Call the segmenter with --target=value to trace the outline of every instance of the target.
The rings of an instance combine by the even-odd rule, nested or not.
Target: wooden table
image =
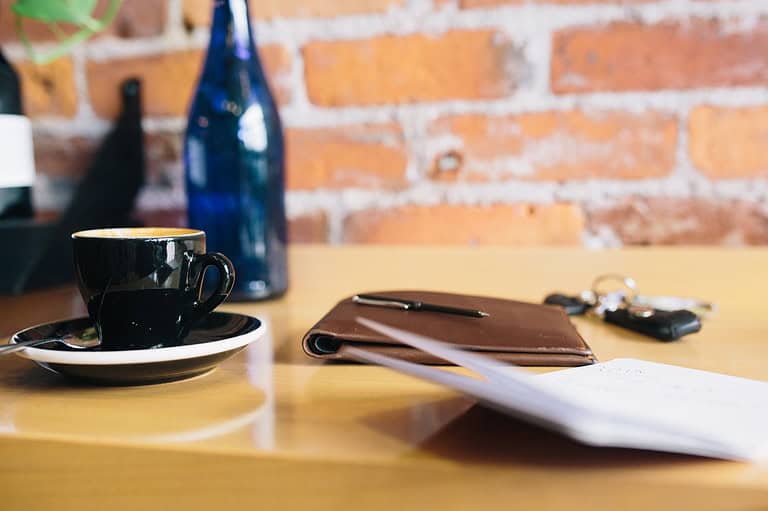
[[[676,506],[682,509],[764,509],[768,507],[768,467],[630,450],[587,448],[476,406],[452,392],[378,367],[320,364],[303,356],[299,344],[303,332],[340,298],[364,290],[419,288],[484,294],[536,301],[552,290],[581,290],[598,274],[611,271],[634,275],[645,293],[689,295],[719,302],[720,314],[706,322],[701,333],[667,345],[580,317],[574,321],[600,358],[634,357],[768,380],[768,250],[678,249],[639,249],[598,252],[573,249],[300,247],[290,251],[291,287],[286,297],[273,303],[229,304],[224,308],[267,318],[273,330],[269,340],[252,346],[207,376],[183,382],[133,388],[100,388],[74,385],[15,356],[0,359],[0,509],[232,509],[424,509],[654,509]],[[33,323],[82,313],[78,295],[70,288],[0,299],[0,337]]]

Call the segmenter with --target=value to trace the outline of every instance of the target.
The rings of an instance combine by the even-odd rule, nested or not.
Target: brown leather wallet
[[[558,307],[487,297],[420,291],[388,291],[371,293],[379,296],[487,312],[488,317],[470,317],[440,312],[408,310],[357,304],[351,296],[341,301],[309,330],[303,338],[303,348],[308,355],[316,358],[344,360],[344,345],[353,345],[401,359],[426,364],[447,364],[442,360],[404,345],[371,330],[356,322],[358,316],[445,342],[468,350],[475,351],[511,364],[533,366],[577,366],[595,363],[596,359],[590,348],[576,330],[564,312]]]

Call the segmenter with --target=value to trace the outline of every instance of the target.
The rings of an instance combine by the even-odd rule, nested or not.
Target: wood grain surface
[[[255,315],[267,321],[271,334],[207,375],[187,381],[142,387],[93,387],[73,383],[15,356],[0,357],[0,507],[1,511],[40,509],[227,509],[244,507],[266,509],[583,509],[768,509],[768,467],[643,451],[586,447],[479,407],[451,391],[380,368],[348,364],[323,364],[305,357],[300,348],[301,335],[337,301],[356,292],[403,288],[462,292],[536,301],[551,291],[581,291],[599,273],[618,272],[635,276],[643,293],[694,296],[719,303],[719,314],[705,321],[703,331],[674,343],[662,343],[586,318],[575,318],[576,326],[601,360],[632,357],[768,380],[768,316],[763,287],[767,277],[768,250],[678,249],[640,249],[594,252],[579,249],[421,248],[301,246],[290,251],[291,289],[278,302],[230,303],[222,308]],[[75,288],[63,288],[21,296],[0,298],[0,337],[32,324],[83,313]]]

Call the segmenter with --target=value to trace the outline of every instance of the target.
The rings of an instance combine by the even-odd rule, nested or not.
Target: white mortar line
[[[628,198],[688,198],[721,201],[741,201],[768,206],[768,179],[741,179],[707,182],[703,194],[694,193],[678,175],[666,178],[627,182],[604,180],[565,183],[516,181],[481,183],[443,183],[421,182],[407,189],[398,191],[385,191],[376,189],[310,190],[291,190],[287,192],[287,208],[289,218],[325,211],[332,225],[341,221],[346,214],[371,209],[389,209],[407,205],[428,206],[440,204],[478,206],[522,203],[536,205],[544,205],[562,202],[582,204],[588,210],[606,208]],[[150,210],[180,208],[185,206],[186,200],[182,186],[171,188],[147,188],[143,190],[139,200],[139,207]]]
[[[328,228],[328,242],[331,244],[339,244],[343,242],[344,228],[344,213],[341,208],[335,206],[327,207],[320,210],[326,213]],[[289,218],[294,218],[299,215],[289,215]]]
[[[167,36],[173,39],[178,38],[180,39],[186,36],[183,25],[183,0],[165,0],[167,3],[167,14],[166,25],[164,31]]]
[[[159,133],[165,133],[169,132],[173,133],[177,133],[181,136],[186,129],[187,119],[186,117],[165,117],[161,118],[153,117],[147,117],[143,118],[142,123],[143,130],[148,134]]]
[[[632,5],[584,4],[580,5],[530,4],[491,7],[487,9],[472,9],[460,10],[451,6],[431,12],[425,16],[408,6],[391,10],[384,14],[368,14],[316,19],[298,18],[280,18],[272,20],[257,20],[255,24],[262,40],[268,40],[289,29],[295,41],[301,44],[311,41],[351,40],[383,35],[438,35],[450,30],[477,29],[505,29],[509,32],[527,31],[534,27],[539,30],[560,30],[565,28],[581,26],[597,26],[613,22],[637,22],[650,24],[671,21],[685,22],[693,18],[714,19],[731,23],[737,17],[754,18],[768,13],[768,3],[748,0],[721,2],[705,2],[698,0],[668,0]],[[749,25],[732,24],[732,31],[750,29]]]
[[[76,92],[77,102],[77,109],[75,118],[70,120],[71,124],[87,125],[94,115],[89,96],[88,91],[85,66],[85,59],[81,46],[72,51],[71,57],[73,65],[73,79]]]
[[[697,171],[689,156],[689,134],[688,127],[690,110],[685,108],[680,110],[677,117],[678,128],[677,133],[677,144],[675,156],[676,168],[677,175],[690,179],[694,186],[707,178]]]
[[[433,205],[441,202],[456,205],[482,205],[512,203],[549,204],[557,202],[589,203],[596,207],[606,207],[618,201],[632,197],[677,198],[701,198],[715,200],[744,200],[750,202],[765,202],[768,198],[768,180],[758,178],[752,179],[740,179],[706,182],[703,196],[697,195],[691,188],[687,179],[678,175],[673,175],[665,178],[627,181],[598,179],[564,183],[514,180],[502,182],[476,183],[448,183],[420,182],[405,190],[387,191],[377,189],[309,190],[292,190],[287,192],[289,216],[297,216],[331,208],[338,204],[342,205],[346,213],[370,209],[384,209],[406,205]]]
[[[292,125],[321,126],[381,121],[391,116],[396,109],[401,115],[427,115],[435,118],[445,115],[476,114],[499,115],[548,111],[564,111],[576,109],[613,109],[634,113],[642,113],[650,109],[675,113],[689,109],[700,104],[733,107],[765,105],[768,101],[768,88],[755,86],[751,87],[736,87],[702,88],[686,90],[671,90],[616,92],[604,92],[577,94],[549,95],[542,91],[521,90],[505,98],[493,100],[460,100],[365,106],[319,107],[310,104],[308,109],[292,110],[285,120]]]
[[[405,174],[406,178],[409,182],[415,182],[421,179],[427,178],[432,166],[431,156],[425,149],[429,143],[429,138],[427,132],[428,120],[418,112],[409,114],[400,110],[395,113],[397,121],[401,127],[404,139],[404,146],[407,157]]]
[[[768,2],[749,0],[733,0],[726,2],[691,0],[665,0],[633,5],[616,5],[594,4],[568,5],[526,4],[494,7],[487,9],[459,9],[451,5],[432,11],[425,9],[427,2],[408,2],[405,6],[391,8],[387,12],[326,18],[277,18],[270,20],[253,20],[258,40],[264,43],[285,41],[288,36],[298,47],[313,40],[344,40],[365,39],[381,35],[437,35],[450,30],[481,29],[500,29],[509,33],[528,33],[534,30],[548,32],[576,26],[594,26],[617,21],[649,23],[676,21],[684,23],[692,18],[715,19],[725,22],[731,31],[749,30],[755,19],[768,13]],[[156,37],[129,39],[101,37],[86,45],[87,56],[95,60],[156,54],[159,47],[165,52],[207,47],[208,27],[198,27],[190,37],[177,28],[181,22],[181,7],[178,0],[170,0],[166,33]],[[9,55],[16,56],[21,46],[17,43],[8,45]],[[49,50],[54,44],[40,43],[36,47]]]
[[[586,94],[571,94],[559,96],[546,96],[539,93],[522,91],[506,99],[481,101],[460,100],[440,102],[362,107],[321,108],[312,106],[300,98],[280,110],[285,127],[329,127],[369,123],[373,124],[390,122],[395,118],[417,117],[426,122],[444,116],[468,114],[481,114],[496,116],[556,111],[567,111],[577,109],[587,111],[611,110],[639,114],[651,110],[680,115],[699,105],[732,108],[762,106],[768,104],[768,89],[761,87],[736,87],[638,92],[606,92]],[[95,131],[91,123],[104,123],[99,118],[87,118],[67,119],[56,117],[43,117],[34,119],[35,124],[50,133],[85,135],[104,132],[101,125]],[[148,131],[165,131],[183,128],[185,122],[183,117],[144,117],[145,127]],[[302,78],[293,72],[290,79],[294,87]],[[82,88],[85,77],[75,78]]]
[[[294,111],[302,112],[311,109],[311,105],[308,98],[304,72],[304,61],[301,47],[293,42],[289,37],[278,42],[274,42],[269,44],[279,44],[283,46],[290,55],[291,63],[291,70],[285,82],[289,86],[291,98],[290,103],[281,109],[281,119],[283,120],[287,117],[296,116],[290,113]]]

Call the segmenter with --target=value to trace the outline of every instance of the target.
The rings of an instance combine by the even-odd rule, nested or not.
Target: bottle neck
[[[253,40],[248,8],[246,0],[214,0],[214,13],[209,46],[198,90],[210,96],[209,100],[220,106],[222,98],[213,99],[212,91],[216,90],[225,95],[227,104],[248,102],[257,89],[267,88],[265,75]]]
[[[9,114],[22,115],[21,95],[19,78],[14,68],[0,49],[0,114]]]
[[[214,10],[211,31],[211,45],[221,48],[226,48],[236,59],[249,60],[255,53],[255,49],[250,22],[249,11],[247,0],[214,0]]]

